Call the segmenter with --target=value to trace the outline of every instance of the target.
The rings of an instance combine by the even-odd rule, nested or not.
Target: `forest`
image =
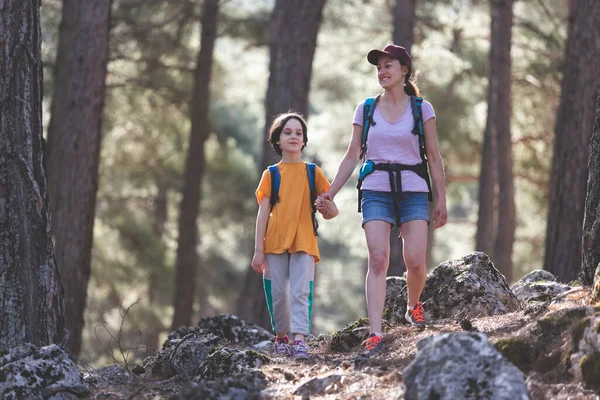
[[[291,0],[10,0],[0,3],[3,52],[0,61],[2,70],[0,132],[0,295],[3,312],[0,346],[59,343],[83,365],[99,367],[116,362],[135,363],[155,354],[172,330],[195,325],[201,318],[230,314],[269,329],[261,276],[251,270],[257,207],[255,192],[263,169],[279,160],[266,141],[268,125],[277,114],[294,109],[307,117],[309,138],[303,159],[320,165],[331,182],[349,141],[356,104],[381,92],[374,67],[366,61],[367,51],[393,43],[404,46],[412,56],[416,81],[425,99],[433,104],[447,187],[448,224],[429,233],[427,264],[430,273],[441,263],[481,250],[511,285],[538,268],[549,271],[562,283],[591,285],[600,260],[600,177],[589,173],[600,166],[595,124],[600,84],[600,5],[594,0]],[[313,335],[329,334],[366,315],[364,295],[367,249],[356,206],[356,172],[335,199],[341,214],[331,221],[320,219],[319,238],[322,259],[316,269]],[[397,230],[390,237],[392,252],[388,276],[401,276],[405,271]]]

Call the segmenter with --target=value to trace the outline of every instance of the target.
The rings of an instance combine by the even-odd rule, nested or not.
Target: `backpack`
[[[316,204],[315,206],[316,194],[315,184],[316,166],[314,163],[305,163],[306,165],[310,196],[311,207],[312,211],[311,216],[313,227],[314,235],[317,236],[318,222],[316,218]],[[272,211],[277,202],[279,202],[279,198],[278,194],[281,178],[277,165],[272,165],[268,167],[271,177],[271,187],[270,206],[269,210]]]
[[[428,170],[426,147],[423,128],[422,107],[423,97],[410,96],[411,105],[414,122],[412,133],[418,137],[419,143],[419,149],[422,162],[416,165],[390,164],[375,164],[372,160],[367,160],[361,165],[357,187],[359,192],[358,201],[358,211],[361,212],[362,186],[362,180],[375,170],[381,170],[388,171],[390,178],[390,184],[393,196],[396,200],[397,193],[396,189],[398,186],[401,193],[402,189],[400,174],[402,170],[410,170],[416,173],[427,182],[428,190],[428,198],[430,202],[433,200],[430,180]],[[363,129],[361,145],[360,159],[364,159],[366,155],[369,126],[377,124],[373,120],[373,116],[375,108],[380,96],[367,98],[364,103],[363,114]],[[395,209],[396,226],[400,224],[398,214]],[[397,175],[394,177],[394,171]]]

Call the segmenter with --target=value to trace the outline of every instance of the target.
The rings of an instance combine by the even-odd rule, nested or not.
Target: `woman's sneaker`
[[[383,340],[382,336],[378,336],[373,333],[371,333],[369,337],[361,344],[365,349],[361,356],[366,357],[370,357],[384,349],[383,348]]]
[[[405,319],[414,326],[425,326],[426,324],[424,311],[422,302],[418,302],[411,310],[407,305],[407,310],[405,315]]]
[[[287,336],[280,338],[276,338],[275,341],[272,352],[273,355],[276,356],[280,357],[287,356],[290,354],[290,349],[289,340]]]
[[[305,345],[303,341],[297,340],[293,343],[292,350],[292,357],[296,359],[309,359],[308,351],[308,347]]]

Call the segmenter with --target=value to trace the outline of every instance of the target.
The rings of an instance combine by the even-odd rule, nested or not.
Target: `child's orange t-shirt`
[[[314,233],[311,216],[312,210],[310,202],[310,194],[306,163],[285,163],[281,162],[277,164],[280,174],[279,201],[274,207],[269,217],[264,242],[264,254],[279,254],[286,251],[293,253],[302,251],[314,257],[315,264],[319,262],[320,256],[317,237]],[[271,175],[268,169],[263,172],[256,194],[259,205],[265,196],[271,198]],[[315,167],[315,188],[317,195],[329,190],[330,185],[321,168]]]

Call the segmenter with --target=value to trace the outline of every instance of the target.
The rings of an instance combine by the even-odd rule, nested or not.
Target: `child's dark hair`
[[[281,148],[278,143],[280,140],[280,136],[283,129],[287,122],[291,119],[295,119],[299,121],[302,127],[303,133],[303,145],[301,150],[304,149],[308,141],[307,136],[307,126],[306,122],[301,114],[296,112],[290,112],[286,113],[282,113],[275,117],[273,121],[269,130],[269,135],[267,140],[278,155],[281,156],[282,152]]]

